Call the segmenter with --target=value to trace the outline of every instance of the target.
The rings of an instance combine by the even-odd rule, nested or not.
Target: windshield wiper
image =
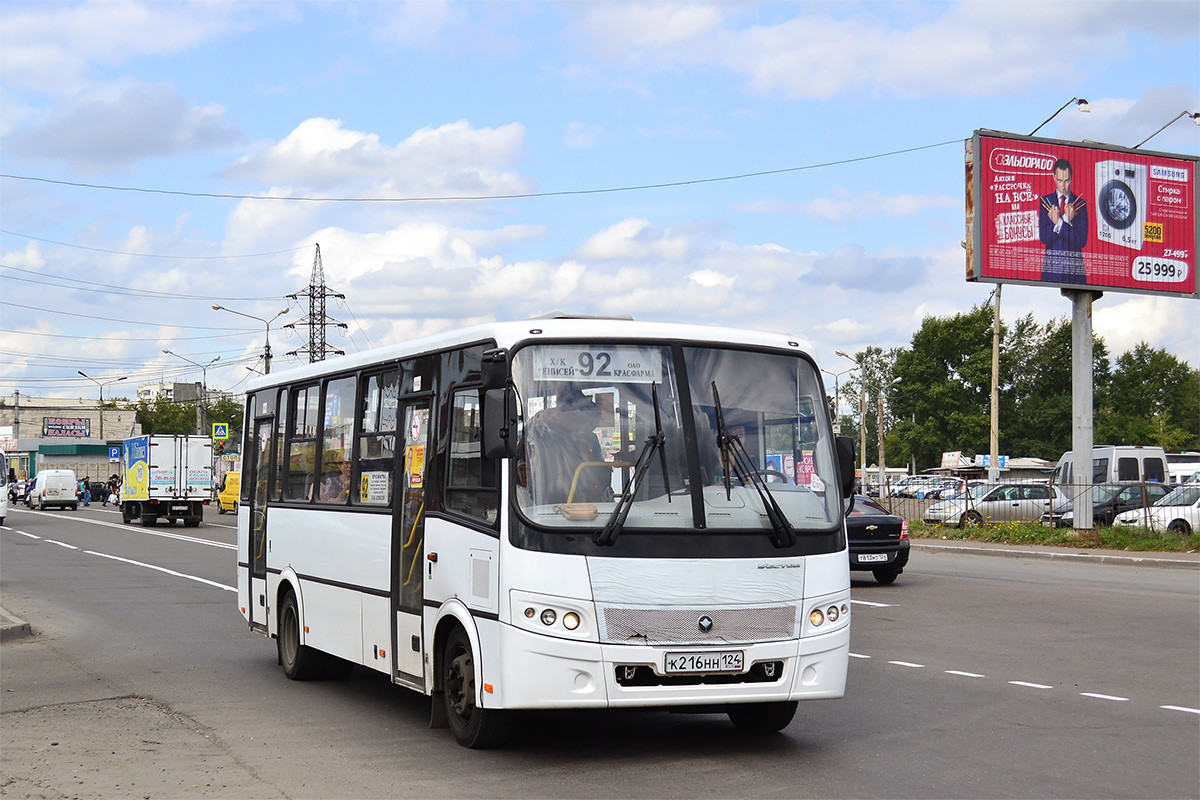
[[[642,482],[644,467],[648,464],[650,456],[655,450],[659,451],[668,501],[670,503],[670,490],[665,449],[665,435],[662,431],[656,384],[652,383],[652,399],[654,407],[655,433],[646,440],[623,487],[622,494],[603,529],[593,535],[594,544],[601,546],[611,546],[621,532],[636,493]]]
[[[716,382],[712,381],[714,405],[717,417],[718,446],[721,454],[724,484],[728,501],[731,497],[730,465],[743,485],[750,485],[755,488],[774,532],[770,539],[775,548],[785,548],[793,546],[796,541],[796,532],[763,479],[758,479],[757,472],[739,436],[728,434]]]

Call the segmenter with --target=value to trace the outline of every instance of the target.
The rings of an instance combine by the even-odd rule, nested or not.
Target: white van
[[[1126,446],[1098,445],[1093,448],[1091,483],[1096,484],[1119,482],[1148,482],[1167,483],[1169,478],[1166,456],[1163,448],[1155,446]],[[1053,483],[1063,486],[1087,483],[1087,477],[1074,471],[1073,452],[1069,451],[1062,455],[1055,469]]]
[[[78,481],[73,470],[50,469],[39,471],[35,477],[33,490],[30,494],[30,507],[40,509],[56,506],[78,510],[78,500],[76,492]]]

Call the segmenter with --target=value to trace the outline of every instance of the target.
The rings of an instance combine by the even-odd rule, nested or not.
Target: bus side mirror
[[[481,367],[481,380],[485,390],[501,389],[507,386],[509,376],[508,371],[508,352],[501,348],[487,350],[483,353]]]
[[[487,389],[484,394],[482,414],[483,418],[482,439],[483,455],[489,459],[511,458],[516,456],[516,440],[517,418],[515,396],[511,390],[503,389]]]
[[[848,498],[853,495],[855,472],[854,438],[845,436],[837,436],[835,441],[838,463],[838,476],[842,498]]]

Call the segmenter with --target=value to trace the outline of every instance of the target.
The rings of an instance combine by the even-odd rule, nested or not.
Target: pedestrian
[[[89,506],[91,498],[90,485],[90,477],[86,475],[81,483],[81,491],[83,503],[84,506]]]

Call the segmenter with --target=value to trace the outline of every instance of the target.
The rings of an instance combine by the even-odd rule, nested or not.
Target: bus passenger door
[[[271,436],[273,431],[273,416],[253,420],[253,445],[250,449],[243,479],[252,480],[247,507],[249,522],[249,553],[245,554],[249,567],[250,609],[249,614],[250,624],[265,629],[268,623],[269,604],[267,596],[266,575],[266,505],[269,482]]]
[[[402,434],[404,445],[400,462],[401,473],[396,483],[400,490],[397,494],[399,506],[395,516],[398,521],[396,556],[396,641],[394,646],[396,678],[419,687],[424,688],[423,654],[425,649],[422,629],[424,561],[424,524],[428,431],[431,411],[427,400],[404,405]]]

